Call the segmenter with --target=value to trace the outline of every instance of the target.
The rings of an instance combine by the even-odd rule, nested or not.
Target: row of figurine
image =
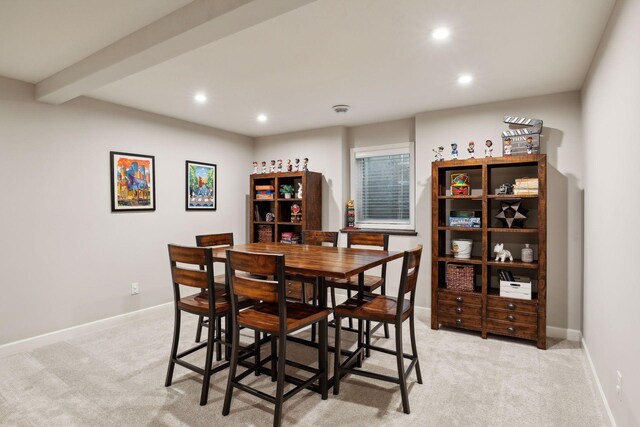
[[[503,145],[503,155],[508,157],[512,155],[512,144],[511,138],[505,138]],[[493,142],[490,140],[485,140],[485,157],[493,157]],[[440,145],[437,149],[433,149],[435,156],[435,161],[444,161],[444,147]],[[458,160],[459,152],[457,143],[451,143],[451,160]],[[534,146],[532,137],[527,137],[525,147],[526,145],[527,154],[533,154]],[[475,142],[469,141],[467,150],[470,158],[471,159],[475,158]]]
[[[304,158],[301,166],[300,159],[297,157],[292,165],[291,159],[287,159],[286,167],[281,159],[277,160],[277,166],[275,160],[270,160],[270,166],[267,172],[267,165],[266,161],[262,161],[261,166],[261,171],[259,172],[258,166],[258,162],[256,161],[253,162],[253,174],[261,174],[281,172],[289,172],[308,171],[308,158]]]

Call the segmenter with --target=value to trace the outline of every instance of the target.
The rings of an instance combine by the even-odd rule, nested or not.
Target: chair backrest
[[[227,245],[233,247],[234,243],[233,233],[219,233],[221,234],[216,234],[200,235],[196,236],[196,245],[200,247],[223,246]]]
[[[423,245],[419,245],[415,248],[404,252],[402,269],[401,274],[397,304],[398,309],[397,316],[402,316],[402,303],[407,293],[411,293],[410,298],[410,303],[413,307],[415,300],[415,294],[420,266]]]
[[[208,289],[209,299],[210,313],[215,315],[215,310],[213,286],[213,261],[212,248],[189,247],[169,244],[168,248],[170,264],[174,293],[175,305],[180,299],[180,286],[184,286],[201,289],[203,291]],[[187,268],[190,266],[194,268]]]
[[[238,297],[278,304],[278,312],[280,319],[280,331],[286,330],[286,307],[285,262],[285,255],[241,252],[228,249],[226,253],[226,263],[229,280],[230,290],[234,315],[238,314]],[[237,274],[241,272],[246,274]]]
[[[328,243],[334,247],[337,247],[338,239],[338,232],[332,232],[312,230],[302,230],[302,244],[315,245],[321,245],[324,243]]]
[[[359,246],[378,247],[387,252],[389,245],[389,235],[381,233],[363,233],[359,232],[357,233],[348,233],[347,238],[347,248],[351,248],[353,246]],[[381,278],[386,281],[387,264],[386,263],[382,265],[381,272]]]

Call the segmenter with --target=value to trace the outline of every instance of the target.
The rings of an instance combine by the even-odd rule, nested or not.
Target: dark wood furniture
[[[547,227],[546,210],[546,154],[434,162],[432,168],[432,329],[438,329],[441,325],[480,332],[484,339],[489,333],[535,341],[539,349],[546,349],[546,273],[547,265],[546,242]],[[500,297],[498,269],[508,269],[518,276],[531,276],[534,287],[531,301]],[[472,292],[458,292],[447,289],[445,276],[446,266],[449,262],[474,265],[476,286]],[[524,228],[504,228],[495,218],[501,201],[520,199],[529,212]],[[538,195],[496,195],[494,189],[501,185],[522,177],[538,178]],[[475,210],[482,212],[482,227],[475,229],[448,227],[448,210]],[[449,191],[450,173],[465,172],[471,177],[472,192],[468,195],[451,196]],[[470,260],[454,258],[449,248],[451,239],[462,237],[473,239],[476,248]],[[495,262],[492,251],[495,244],[504,242],[514,257],[514,262]],[[519,261],[520,249],[526,242],[533,245],[535,258],[533,264]]]
[[[200,405],[206,405],[211,375],[228,367],[228,362],[212,367],[213,362],[214,344],[221,342],[221,336],[216,334],[216,328],[208,328],[208,338],[206,342],[200,343],[193,347],[178,353],[182,311],[211,319],[217,319],[229,315],[231,308],[231,301],[225,288],[217,289],[214,283],[212,250],[208,248],[187,247],[168,244],[174,298],[175,320],[172,346],[165,384],[168,388],[171,384],[175,365],[177,364],[203,375],[203,382],[200,401]],[[182,358],[202,348],[206,348],[205,368],[201,368],[183,360]],[[200,289],[202,292],[181,298],[180,286]],[[250,302],[243,299],[237,302],[237,308],[248,306]]]
[[[275,404],[274,426],[281,426],[283,402],[317,381],[323,401],[327,399],[327,325],[328,309],[316,307],[304,303],[290,302],[286,301],[285,264],[285,256],[239,252],[232,250],[227,251],[227,268],[229,273],[230,283],[233,326],[234,335],[231,362],[222,415],[229,415],[233,389],[237,388]],[[287,335],[312,324],[319,324],[318,368],[312,368],[305,364],[286,360]],[[271,335],[272,355],[261,361],[259,347],[256,352],[256,364],[237,376],[237,370],[239,355],[239,326]],[[271,361],[271,371],[272,379],[277,381],[275,397],[240,382],[252,372],[258,373],[261,366]],[[312,373],[311,377],[307,379],[295,378],[285,374],[285,364]],[[240,302],[242,298],[261,301],[255,305],[242,311]],[[284,393],[285,381],[297,384],[291,391]],[[262,277],[273,277],[273,281]]]
[[[201,247],[228,246],[233,246],[234,242],[233,233],[221,233],[217,234],[196,235],[196,246]],[[201,339],[202,327],[209,327],[209,322],[202,314],[198,320],[195,342],[199,343]],[[225,274],[214,276],[214,286],[217,288],[224,288],[226,285]],[[215,319],[214,324],[216,328],[218,337],[222,335],[222,327],[220,319]],[[218,341],[216,351],[216,359],[221,361],[221,343]]]
[[[334,394],[338,396],[340,389],[340,379],[342,374],[355,374],[395,383],[400,385],[404,413],[410,414],[410,408],[406,380],[415,366],[417,381],[422,384],[420,368],[417,351],[415,334],[414,303],[422,249],[421,245],[415,249],[405,252],[404,256],[399,289],[397,297],[373,294],[368,292],[361,292],[336,307],[334,313],[336,320],[334,375]],[[369,322],[373,321],[387,324],[391,323],[395,325],[396,344],[395,351],[389,349],[371,345],[368,337],[366,343],[359,342],[358,346],[396,356],[398,372],[398,378],[366,371],[352,367],[356,362],[357,354],[350,355],[344,363],[340,363],[341,349],[341,321],[343,317],[353,318],[363,321]],[[411,355],[403,353],[402,325],[406,319],[410,319],[410,334],[412,351]],[[403,369],[405,357],[411,361],[407,370]],[[409,300],[405,298],[409,293]]]
[[[270,227],[273,242],[280,242],[282,232],[291,232],[299,234],[304,230],[318,230],[322,228],[322,174],[314,172],[280,172],[282,173],[256,174],[250,175],[250,185],[249,194],[251,200],[249,214],[250,243],[258,242],[260,226]],[[297,192],[298,184],[302,184],[302,198],[294,198],[286,199],[279,192],[281,185],[293,185]],[[256,186],[270,185],[274,187],[274,195],[272,200],[256,198]],[[301,209],[301,222],[292,222],[291,209],[292,204],[298,204]],[[276,219],[272,222],[266,222],[267,213],[272,213]],[[257,212],[259,219],[255,218]]]

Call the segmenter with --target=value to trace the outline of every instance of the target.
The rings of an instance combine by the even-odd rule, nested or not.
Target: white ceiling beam
[[[53,104],[60,104],[153,66],[273,18],[310,3],[316,0],[197,0],[189,4],[125,37],[64,69],[40,82],[36,86],[36,100]]]

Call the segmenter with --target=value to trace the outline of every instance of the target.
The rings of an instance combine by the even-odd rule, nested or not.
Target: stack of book
[[[454,210],[450,211],[449,222],[449,227],[472,228],[481,228],[481,212],[469,210]]]
[[[257,185],[255,186],[256,194],[256,199],[259,199],[274,200],[275,188],[273,185]]]
[[[281,235],[281,243],[295,244],[299,244],[300,238],[299,234],[291,232],[282,232]]]
[[[538,195],[539,182],[537,178],[522,178],[515,180],[515,184],[513,188],[513,195]]]

